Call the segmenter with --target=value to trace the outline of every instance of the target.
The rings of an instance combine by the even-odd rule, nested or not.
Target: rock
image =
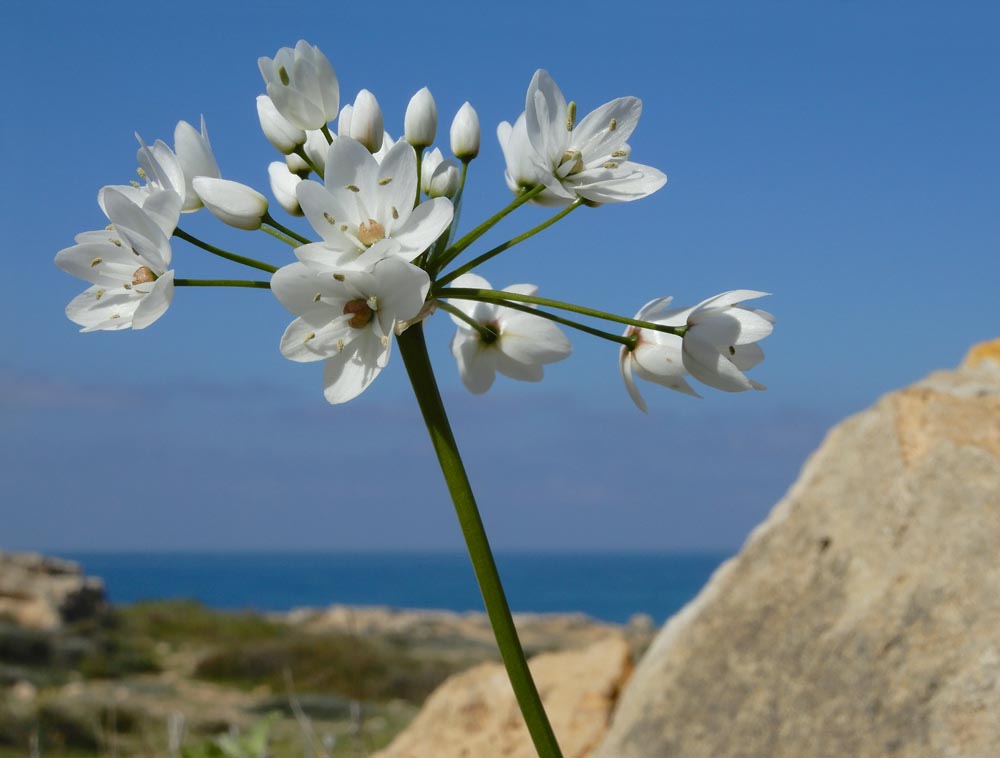
[[[414,720],[377,758],[534,758],[536,754],[518,708],[504,669],[500,664],[486,663],[451,677],[432,694]],[[611,708],[631,668],[628,644],[620,633],[579,649],[539,655],[530,661],[530,667],[565,758],[582,758],[591,754],[606,730]]]
[[[0,553],[0,620],[5,618],[22,627],[43,630],[56,630],[66,623],[91,618],[103,610],[106,604],[103,582],[99,579],[85,576],[77,563],[30,553]]]
[[[626,689],[598,758],[701,757],[1000,756],[1000,357],[1000,340],[973,349],[959,370],[935,373],[909,388],[884,396],[876,405],[836,426],[804,467],[797,481],[735,558],[720,567],[700,595],[663,627]]]

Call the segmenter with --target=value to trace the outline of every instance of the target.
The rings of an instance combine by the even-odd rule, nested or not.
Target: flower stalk
[[[216,287],[228,287],[247,288],[270,289],[270,282],[257,280],[230,280],[174,278],[174,286]]]
[[[530,672],[511,614],[479,511],[442,402],[428,353],[421,324],[416,324],[398,337],[398,345],[454,505],[491,625],[510,681],[533,743],[540,758],[561,758],[561,753]]]
[[[277,267],[271,265],[263,262],[227,251],[207,243],[177,227],[172,234],[208,252],[231,261],[253,268],[273,273],[277,271]]]

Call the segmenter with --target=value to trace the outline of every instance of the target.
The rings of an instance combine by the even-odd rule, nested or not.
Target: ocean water
[[[103,577],[111,601],[124,604],[147,599],[190,598],[219,609],[248,609],[280,611],[302,606],[326,606],[334,603],[419,608],[438,608],[459,611],[482,610],[482,603],[468,557],[458,553],[383,552],[346,553],[294,552],[150,552],[92,553],[64,553],[64,557],[80,562],[88,574]],[[531,612],[581,612],[602,620],[623,623],[636,613],[647,614],[660,624],[694,597],[726,555],[721,553],[513,553],[498,553],[497,562],[512,610]]]

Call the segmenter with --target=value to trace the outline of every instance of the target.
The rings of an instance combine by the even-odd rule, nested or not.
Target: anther
[[[148,181],[148,177],[145,171],[142,167],[138,167],[136,171],[139,177],[143,179]]]
[[[290,84],[290,79],[287,71],[284,66],[278,66],[278,75],[282,85],[287,86]]]
[[[338,339],[337,343],[336,344],[337,350],[338,352],[342,352],[345,346],[345,341],[342,339]]]
[[[567,111],[566,125],[567,131],[573,132],[572,131],[575,125],[575,121],[577,112],[577,106],[575,101],[571,101],[568,106]]]
[[[303,342],[304,345],[316,337],[316,333],[314,332],[310,332],[304,337]]]
[[[139,189],[141,185],[140,185],[138,181],[134,180],[130,180],[129,182],[130,186],[131,186],[136,189]]]
[[[347,184],[349,185],[345,185],[347,189],[351,191],[356,193],[360,192],[360,188],[356,185],[352,184]]]
[[[617,127],[617,121],[614,117],[610,121],[608,129],[610,130],[608,131],[615,131]]]
[[[338,273],[334,273],[332,276],[336,281],[340,282],[344,282],[346,277],[342,274]]]
[[[728,349],[731,356],[735,356],[736,351],[734,346],[730,345]]]
[[[392,205],[391,210],[391,214],[393,219],[396,220],[399,218],[399,213],[396,207]]]
[[[105,294],[106,290],[102,288],[98,289],[95,293],[95,298],[96,300],[100,300],[103,295]]]
[[[333,216],[329,213],[324,211],[323,215],[326,221],[331,225],[335,225],[335,220]]]
[[[122,244],[120,240],[116,238],[109,238],[108,241],[118,247],[122,247]]]
[[[96,257],[91,260],[90,265],[91,267],[95,267],[103,262],[103,258],[100,257]]]
[[[619,167],[619,163],[612,161],[608,161],[603,164],[603,168],[610,169],[615,169]]]
[[[628,156],[628,152],[625,150],[615,150],[611,155],[611,157],[619,158],[623,158]]]
[[[385,186],[391,183],[393,179],[391,178],[393,177],[386,177],[384,178],[379,180],[378,183],[381,186]]]
[[[313,302],[319,302],[321,299],[321,293],[316,293],[313,298]]]

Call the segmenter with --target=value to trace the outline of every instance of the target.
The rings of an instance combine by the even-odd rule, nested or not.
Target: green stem
[[[399,348],[446,482],[452,498],[486,608],[506,670],[539,758],[561,758],[561,752],[543,707],[521,647],[477,505],[444,408],[431,365],[421,323],[408,329],[398,337]]]
[[[323,124],[321,127],[321,131],[326,139],[328,144],[330,144],[333,142],[333,138],[330,132],[327,124]]]
[[[174,235],[206,251],[223,258],[254,268],[272,273],[279,269],[266,263],[250,258],[226,251],[203,241],[185,232],[178,227],[174,231]]]
[[[299,156],[320,179],[324,179],[324,172],[310,159],[303,146],[301,145],[295,148],[295,154]]]
[[[300,246],[300,243],[295,240],[288,237],[278,230],[262,225],[258,230],[265,232],[286,245],[296,248]]]
[[[301,235],[300,235],[293,230],[276,221],[269,213],[265,213],[262,222],[277,230],[301,244],[309,244],[313,241]]]
[[[222,280],[194,279],[174,278],[174,286],[217,287],[228,287],[251,288],[270,289],[270,282],[255,280]]]
[[[443,300],[436,301],[438,307],[464,322],[477,331],[485,342],[494,342],[497,338],[497,334],[462,311],[458,308]]]
[[[688,327],[673,327],[618,315],[570,303],[546,298],[503,291],[465,288],[448,288],[441,290],[434,289],[434,296],[494,303],[509,305],[509,301],[517,301],[575,312],[586,316],[672,334],[683,337]]]
[[[625,346],[631,349],[635,347],[638,339],[634,336],[624,336],[607,332],[555,314],[539,310],[529,305],[511,301],[487,301],[497,303],[504,307],[534,315]],[[496,338],[496,334],[487,335],[485,329],[474,320],[463,314],[459,317],[474,326],[479,326],[479,331],[487,340]],[[449,312],[461,311],[441,300],[437,300],[438,306]],[[445,290],[445,294],[450,294],[453,290]],[[466,299],[459,296],[454,299]]]
[[[483,222],[458,240],[441,254],[440,261],[434,260],[430,262],[437,270],[441,269],[506,216],[545,190],[545,185],[538,185],[530,189],[524,190],[510,203],[504,208]],[[463,165],[463,173],[467,165]]]
[[[463,274],[486,262],[497,255],[544,230],[558,221],[583,204],[583,200],[578,198],[571,204],[544,222],[521,234],[493,248],[451,272],[437,281],[438,286],[444,286]]]

